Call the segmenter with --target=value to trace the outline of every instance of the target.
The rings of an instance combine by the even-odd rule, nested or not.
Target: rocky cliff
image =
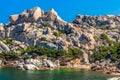
[[[1,52],[4,51],[8,51],[12,52],[13,51],[19,53],[19,49],[27,49],[28,46],[39,46],[50,49],[61,50],[69,51],[70,48],[76,48],[82,51],[83,53],[82,57],[83,56],[85,63],[89,64],[89,57],[88,55],[94,54],[94,50],[99,51],[97,52],[101,51],[99,49],[100,46],[110,47],[109,46],[114,47],[117,43],[119,47],[120,39],[120,16],[107,15],[105,16],[95,16],[77,15],[76,17],[73,21],[69,22],[67,22],[61,19],[60,17],[54,9],[50,9],[49,11],[44,11],[38,7],[36,7],[32,9],[25,10],[20,14],[11,15],[9,18],[10,20],[10,22],[6,24],[0,24],[0,48]],[[76,50],[71,50],[75,53]],[[106,51],[107,54],[110,51]],[[118,50],[113,50],[116,51]],[[119,60],[119,55],[118,58]]]
[[[120,35],[119,29],[107,30],[97,29],[96,26],[101,27],[105,26],[106,27],[115,28],[119,28],[119,16],[101,16],[97,17],[87,16],[77,15],[76,19],[72,22],[67,22],[63,21],[54,9],[52,9],[48,11],[44,11],[39,8],[40,7],[35,7],[35,8],[23,11],[21,14],[10,15],[10,21],[8,24],[2,25],[1,23],[0,28],[0,37],[7,38],[13,38],[19,41],[24,42],[32,46],[35,45],[45,46],[45,47],[61,49],[66,49],[71,46],[72,47],[82,47],[87,49],[91,49],[95,48],[95,46],[101,45],[96,41],[96,37],[98,37],[103,33],[109,36],[110,39],[115,41],[117,37],[119,39],[116,41],[120,41],[119,37],[120,37],[119,33]]]
[[[10,22],[8,24],[4,24],[4,26],[1,22],[0,27],[0,37],[3,38],[12,38],[16,40],[26,44],[29,46],[41,46],[52,49],[64,50],[68,50],[68,48],[72,47],[76,48],[80,48],[84,50],[84,51],[93,49],[99,46],[106,46],[110,44],[100,38],[101,33],[102,34],[106,34],[110,40],[118,42],[120,42],[120,33],[119,28],[120,20],[120,16],[107,15],[105,16],[93,16],[77,15],[75,19],[71,22],[66,22],[60,18],[60,17],[54,9],[50,9],[49,11],[44,11],[38,7],[36,7],[32,9],[25,10],[20,14],[11,15],[9,18],[10,18]]]

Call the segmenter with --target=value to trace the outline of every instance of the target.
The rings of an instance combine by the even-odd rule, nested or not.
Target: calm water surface
[[[14,68],[0,68],[0,80],[106,80],[107,78],[112,77],[112,76],[104,74],[98,73],[91,71],[87,70],[75,69],[64,69],[50,70],[34,71],[26,71],[18,70]]]

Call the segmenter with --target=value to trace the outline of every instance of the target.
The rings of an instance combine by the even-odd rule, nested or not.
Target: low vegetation
[[[4,42],[5,44],[9,44],[15,39],[11,38],[0,38],[0,41]]]
[[[5,52],[5,51],[0,54],[0,59],[12,60],[17,59],[18,59],[20,55],[14,52]]]
[[[47,41],[46,37],[41,37],[42,42],[43,41]]]
[[[59,50],[55,49],[54,50],[46,48],[40,47],[41,46],[35,47],[36,46],[31,46],[29,47],[25,50],[22,51],[23,55],[25,53],[32,53],[30,54],[34,53],[41,56],[42,55],[46,55],[46,56],[55,58],[63,56],[69,57],[73,57],[78,56],[82,54],[82,51],[80,49],[74,48],[69,48],[69,50],[67,51],[63,50]]]
[[[90,55],[91,62],[92,61],[94,61],[104,59],[109,59],[113,61],[114,62],[119,60],[120,58],[120,43],[119,42],[115,42],[110,40],[107,35],[103,34],[101,34],[100,39],[104,40],[105,41],[110,45],[108,46],[101,46],[99,47],[94,49],[93,51],[94,55]]]
[[[56,59],[54,58],[60,58],[64,56],[65,57],[71,57],[72,58],[73,57],[82,56],[82,51],[80,49],[76,48],[69,48],[68,51],[63,50],[59,50],[55,49],[54,50],[46,48],[39,46],[38,47],[34,46],[30,46],[26,49],[27,50],[21,49],[18,50],[22,53],[18,54],[14,52],[2,52],[4,53],[0,54],[0,58],[5,59],[15,59],[22,58],[26,59],[30,58],[30,54],[31,56],[31,57],[35,58],[37,56],[47,55],[46,56]],[[26,54],[27,52],[27,56]]]
[[[57,32],[53,32],[53,35],[57,37],[60,37],[61,34],[65,34],[61,31],[55,31]]]

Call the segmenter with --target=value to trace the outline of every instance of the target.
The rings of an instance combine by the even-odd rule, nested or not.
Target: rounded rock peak
[[[33,8],[33,10],[37,10],[37,9],[41,10],[41,8],[37,6]]]

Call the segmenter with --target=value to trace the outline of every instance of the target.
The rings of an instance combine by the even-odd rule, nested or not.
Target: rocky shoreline
[[[64,68],[77,68],[90,69],[90,65],[86,65],[74,64],[70,64],[70,62],[65,62],[68,64],[66,65],[61,65],[60,61],[59,60],[55,60],[54,62],[50,60],[46,59],[34,59],[30,58],[32,59],[28,59],[24,60],[22,59],[11,61],[0,61],[1,62],[0,66],[3,67],[15,67],[21,70],[42,70],[46,69],[44,70],[49,69]]]
[[[101,61],[96,61],[96,62],[92,64],[91,69],[91,70],[99,72],[101,72],[112,75],[118,75],[119,77],[120,73],[120,63],[116,62],[117,63],[111,63],[111,61],[109,60],[105,60],[107,61],[103,61],[99,62]]]
[[[94,71],[103,73],[111,75],[118,76],[120,75],[120,69],[117,67],[115,67],[115,63],[111,63],[108,61],[104,61],[101,63],[100,64],[97,60],[96,63],[88,64],[70,64],[70,62],[67,62],[67,65],[61,66],[63,65],[61,65],[59,60],[54,61],[54,62],[50,60],[46,59],[28,59],[24,60],[22,59],[18,59],[20,60],[8,61],[0,61],[0,67],[14,67],[21,70],[50,70],[62,68],[66,68],[81,69],[86,69]],[[119,66],[118,64],[117,66]]]

